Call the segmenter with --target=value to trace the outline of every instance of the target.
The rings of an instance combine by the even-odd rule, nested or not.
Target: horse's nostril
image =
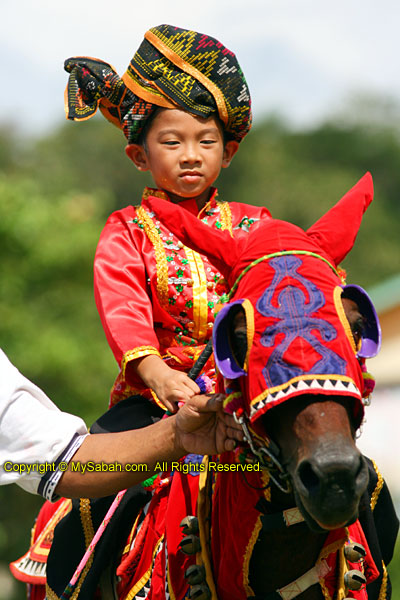
[[[304,487],[309,494],[314,494],[319,490],[320,480],[309,461],[305,460],[299,466],[298,471],[298,475],[301,482]]]

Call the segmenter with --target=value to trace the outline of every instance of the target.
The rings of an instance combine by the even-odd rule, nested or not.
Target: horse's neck
[[[254,548],[250,564],[250,585],[255,595],[261,598],[274,591],[293,582],[315,566],[318,557],[325,540],[327,534],[317,534],[312,532],[304,522],[292,525],[277,530],[267,525],[261,530]],[[295,506],[294,497],[274,492],[270,503],[262,502],[259,507],[264,514],[279,517],[279,513]],[[320,600],[323,596],[319,585],[314,585],[300,595],[302,600]]]

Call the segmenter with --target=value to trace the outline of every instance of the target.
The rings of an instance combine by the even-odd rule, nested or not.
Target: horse
[[[101,578],[102,598],[200,600],[309,600],[355,598],[385,600],[390,598],[390,584],[386,568],[392,553],[398,524],[383,480],[375,464],[362,456],[354,441],[363,419],[366,388],[363,370],[365,360],[379,350],[380,334],[378,318],[367,294],[359,286],[345,285],[338,265],[352,248],[364,212],[372,200],[372,177],[367,173],[330,211],[306,231],[287,222],[271,219],[254,224],[249,233],[232,238],[227,230],[212,229],[179,207],[157,198],[151,199],[151,208],[187,246],[208,257],[224,277],[230,290],[217,308],[213,336],[214,357],[219,374],[217,390],[226,394],[224,405],[243,429],[244,441],[234,451],[213,457],[190,456],[173,465],[162,465],[161,474],[146,484],[152,495],[136,517],[124,547]],[[389,536],[382,519],[391,524],[392,532]]]
[[[225,407],[243,427],[246,445],[235,452],[189,464],[189,471],[178,466],[166,485],[153,499],[142,525],[117,572],[123,580],[127,568],[129,575],[119,590],[119,598],[159,598],[266,599],[299,597],[303,600],[351,596],[366,599],[376,580],[375,597],[390,597],[386,567],[375,563],[359,517],[368,507],[362,504],[370,479],[368,464],[355,445],[355,435],[362,422],[364,381],[361,363],[379,349],[379,322],[368,296],[357,286],[344,286],[337,268],[353,244],[364,212],[372,199],[372,180],[368,173],[340,202],[306,232],[289,223],[275,220],[259,222],[242,241],[233,240],[227,231],[213,230],[178,207],[159,199],[152,200],[151,208],[185,244],[204,255],[222,272],[230,288],[229,301],[217,314],[213,332],[214,358],[220,374],[219,389],[227,394]],[[148,531],[156,532],[148,559],[144,559]],[[164,513],[160,530],[154,512],[158,511]],[[196,463],[201,474],[189,472]],[[133,577],[129,565],[135,564],[136,573]]]

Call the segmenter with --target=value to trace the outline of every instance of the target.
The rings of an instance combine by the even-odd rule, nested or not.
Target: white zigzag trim
[[[331,379],[319,379],[319,381],[317,376],[315,379],[305,380],[300,380],[293,384],[289,384],[287,388],[279,391],[275,393],[269,394],[263,399],[258,402],[251,407],[250,418],[251,418],[261,409],[266,405],[270,403],[275,402],[291,395],[296,392],[302,391],[306,392],[312,390],[317,390],[343,393],[343,392],[361,397],[360,392],[353,382]]]

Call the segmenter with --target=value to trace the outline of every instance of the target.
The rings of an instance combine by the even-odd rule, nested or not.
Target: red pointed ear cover
[[[344,195],[342,199],[310,228],[308,229],[307,234],[321,249],[331,256],[331,257],[336,266],[344,259],[353,246],[360,227],[363,215],[373,199],[373,183],[371,174],[368,172]]]

